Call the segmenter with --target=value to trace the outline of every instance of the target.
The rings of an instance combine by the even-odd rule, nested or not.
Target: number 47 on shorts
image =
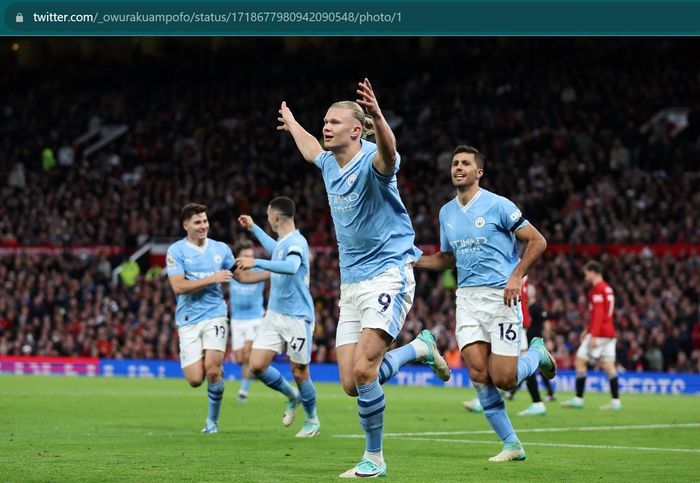
[[[301,351],[305,343],[306,338],[296,337],[291,339],[289,344],[293,351]]]

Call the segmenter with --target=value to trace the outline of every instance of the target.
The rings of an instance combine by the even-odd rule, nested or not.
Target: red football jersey
[[[529,328],[531,324],[531,318],[527,301],[528,277],[527,275],[523,278],[523,282],[521,288],[521,304],[523,319],[523,328]]]
[[[589,307],[591,314],[590,320],[589,333],[594,337],[616,338],[616,331],[613,322],[613,318],[615,299],[612,288],[604,281],[600,281],[598,284],[591,288],[589,295]]]

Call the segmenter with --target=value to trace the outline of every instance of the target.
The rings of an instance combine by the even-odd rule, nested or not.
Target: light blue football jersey
[[[234,259],[231,249],[224,243],[207,238],[206,243],[203,247],[198,247],[184,238],[171,245],[167,250],[166,263],[168,276],[184,274],[186,280],[198,280],[211,275],[220,270],[230,270],[234,264]],[[175,318],[178,326],[190,325],[214,318],[227,316],[227,309],[220,284],[211,284],[196,292],[176,296],[177,301]]]
[[[407,211],[399,195],[396,175],[400,166],[400,156],[398,152],[395,171],[389,176],[381,175],[374,167],[372,162],[378,147],[373,143],[362,140],[360,153],[341,169],[330,151],[322,151],[313,162],[321,169],[334,223],[339,252],[341,283],[352,283],[372,278],[393,267],[400,267],[419,258],[422,252],[414,245],[415,233]]]
[[[495,288],[504,288],[518,261],[517,244],[514,232],[529,223],[514,203],[507,199],[481,188],[468,204],[463,207],[456,197],[442,207],[439,214],[441,251],[454,253],[456,261],[459,287],[483,286]]]
[[[309,259],[309,249],[307,241],[299,231],[295,230],[276,242],[271,261],[283,261],[289,256],[300,256],[301,264],[297,272],[293,275],[279,274],[271,272],[271,282],[269,295],[268,308],[273,311],[286,315],[304,319],[310,322],[315,322],[314,306],[309,287],[310,274]]]
[[[263,318],[264,313],[264,282],[253,284],[247,284],[241,283],[234,279],[231,279],[229,289],[230,312],[232,320],[250,320]],[[251,271],[257,272],[262,270],[254,267]]]

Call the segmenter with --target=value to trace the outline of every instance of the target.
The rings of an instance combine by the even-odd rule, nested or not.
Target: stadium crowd
[[[141,276],[133,287],[123,282],[111,283],[110,269],[104,258],[87,258],[64,255],[43,256],[21,254],[0,257],[0,279],[5,281],[0,288],[0,355],[28,355],[127,358],[178,358],[177,334],[173,321],[175,301],[166,277],[159,275],[153,277]],[[617,360],[621,368],[629,370],[700,372],[700,306],[698,302],[700,282],[700,257],[682,258],[652,256],[640,254],[602,258],[607,279],[616,292],[615,319],[618,330]],[[560,367],[571,368],[581,330],[588,320],[587,290],[580,270],[587,259],[579,255],[549,254],[531,277],[551,327],[553,349]],[[407,343],[424,328],[432,329],[453,365],[459,366],[459,353],[454,335],[454,275],[449,272],[438,276],[425,272],[418,272],[416,300],[398,344]],[[313,256],[311,289],[316,308],[316,326],[313,357],[316,362],[333,361],[339,290],[336,254],[318,251]]]
[[[220,49],[172,40],[156,58],[135,49],[122,64],[102,59],[68,59],[46,79],[30,68],[4,70],[0,83],[8,94],[0,105],[0,246],[119,245],[131,251],[154,236],[182,237],[178,209],[190,200],[208,204],[212,238],[232,243],[242,236],[234,218],[248,212],[262,224],[267,203],[273,196],[286,195],[298,201],[298,225],[314,247],[336,245],[320,175],[297,155],[291,139],[274,130],[279,101],[286,99],[303,125],[318,134],[327,105],[340,98],[353,98],[353,76],[346,64],[361,51],[370,76],[396,133],[403,160],[398,182],[421,245],[438,243],[437,212],[454,194],[448,177],[452,147],[461,143],[476,145],[488,156],[482,186],[512,199],[551,243],[588,244],[619,243],[700,243],[700,226],[694,213],[700,204],[699,72],[687,62],[698,54],[694,43],[681,39],[336,39],[295,44],[276,39],[237,42]],[[174,298],[166,279],[140,277],[135,287],[109,281],[117,259],[52,256],[4,255],[0,259],[0,354],[69,355],[127,358],[177,358],[177,344],[173,321]],[[603,256],[607,279],[617,293],[618,361],[625,369],[700,371],[698,257]],[[587,317],[580,256],[548,254],[531,275],[555,331],[552,340],[561,366],[570,367],[580,331]],[[455,364],[453,278],[419,272],[416,301],[401,335],[407,342],[423,327],[433,329]],[[314,360],[332,360],[339,285],[335,249],[315,253],[311,287],[317,309]],[[86,145],[74,143],[89,127],[124,123],[130,130],[93,156],[83,158]],[[670,106],[689,106],[688,126],[679,136],[664,122],[640,129],[657,111]],[[328,74],[324,82],[309,88],[308,69],[321,56]],[[387,50],[405,70],[379,68]],[[249,62],[250,57],[271,59],[267,62]],[[644,58],[626,53],[643,49]]]

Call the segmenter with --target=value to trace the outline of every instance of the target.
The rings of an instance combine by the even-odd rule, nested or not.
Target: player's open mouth
[[[456,180],[461,180],[465,178],[465,175],[463,174],[456,174],[455,177]]]

